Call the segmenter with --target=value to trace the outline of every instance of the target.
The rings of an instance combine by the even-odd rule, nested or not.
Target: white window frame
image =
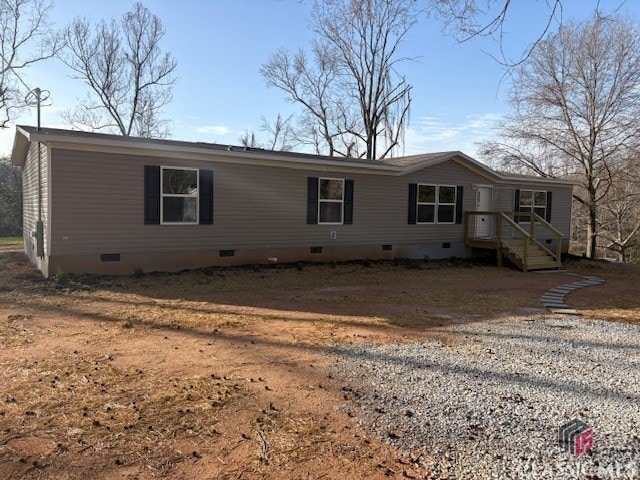
[[[523,212],[528,213],[534,213],[536,210],[536,208],[544,208],[544,215],[540,216],[546,221],[547,214],[548,190],[519,189],[519,195],[518,202],[519,210],[516,214],[517,218],[520,219],[518,214]],[[532,205],[526,206],[529,210],[522,210],[522,206],[521,202],[522,196],[522,192],[531,192],[532,198]],[[536,197],[536,193],[545,193],[545,201],[544,205],[536,205],[535,202]],[[530,224],[528,217],[526,220],[521,220],[517,223],[524,224]]]
[[[161,166],[160,177],[160,225],[199,225],[199,198],[200,184],[199,169],[191,167],[171,166]],[[196,171],[197,183],[195,194],[165,194],[163,188],[164,170],[173,170]],[[196,205],[195,222],[164,222],[164,198],[196,198]]]
[[[438,185],[434,184],[417,184],[416,201],[416,224],[437,224],[437,209],[438,189]],[[419,221],[420,215],[420,205],[425,206],[429,206],[433,205],[434,209],[434,222],[423,222]],[[434,202],[420,202],[420,187],[432,187],[435,189],[434,198]]]
[[[419,224],[431,225],[435,224],[448,225],[452,225],[456,224],[456,211],[457,189],[457,185],[439,184],[418,184],[416,195],[416,223]],[[421,205],[425,206],[434,205],[434,222],[419,222],[419,208]],[[439,222],[438,217],[439,205],[448,206],[453,206],[453,220],[450,222]],[[420,186],[431,187],[435,187],[435,202],[420,202]],[[440,187],[454,188],[454,203],[440,203],[439,198]]]
[[[322,177],[318,179],[318,224],[325,225],[342,225],[344,222],[344,208],[345,186],[345,182],[344,178],[334,178]],[[321,203],[341,203],[341,222],[321,222]],[[321,183],[323,180],[330,181],[338,181],[342,182],[341,200],[329,199],[321,199]]]

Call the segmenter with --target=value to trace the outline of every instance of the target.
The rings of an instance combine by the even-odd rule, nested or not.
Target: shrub
[[[54,285],[59,286],[66,284],[68,282],[70,277],[68,272],[64,272],[62,268],[58,267],[53,277]]]

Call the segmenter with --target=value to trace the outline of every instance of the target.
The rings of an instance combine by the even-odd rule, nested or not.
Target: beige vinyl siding
[[[99,253],[168,253],[225,249],[355,245],[437,242],[463,240],[463,225],[407,225],[408,183],[431,183],[464,186],[464,210],[473,209],[476,202],[470,183],[481,182],[482,178],[452,160],[406,176],[345,174],[323,171],[241,165],[230,163],[120,155],[54,149],[52,155],[52,173],[55,198],[53,208],[55,215],[52,232],[52,248],[56,255]],[[143,216],[144,204],[144,165],[184,166],[214,170],[214,225],[145,225]],[[354,220],[352,225],[306,225],[307,177],[328,177],[354,179]],[[338,237],[334,241],[330,237],[333,230]]]
[[[502,212],[513,212],[515,204],[515,186],[510,186],[498,185],[493,187],[492,210]]]
[[[464,186],[463,211],[475,211],[476,191],[472,186],[490,184],[487,179],[452,159],[403,176],[391,175],[340,173],[328,169],[308,170],[282,167],[235,164],[212,155],[212,161],[92,152],[76,150],[52,149],[53,218],[51,234],[51,251],[56,255],[116,253],[125,254],[174,254],[182,252],[214,252],[218,250],[265,249],[320,246],[326,247],[351,246],[414,245],[464,241],[464,226],[460,224],[407,224],[409,183]],[[214,225],[144,225],[144,169],[145,165],[187,167],[212,170],[214,177]],[[307,225],[307,176],[354,179],[353,225]],[[568,237],[570,210],[570,188],[541,186],[536,184],[535,188],[553,190],[553,223]],[[494,210],[513,210],[514,189],[527,186],[501,185],[502,197],[495,197],[499,188],[494,189]],[[331,232],[336,232],[336,238],[331,240]]]
[[[25,241],[29,241],[32,236],[32,232],[36,227],[36,222],[38,218],[38,185],[37,144],[32,142],[24,165],[22,174],[23,200],[23,232]]]
[[[568,240],[570,232],[572,200],[572,185],[560,186],[551,184],[531,183],[524,182],[521,184],[501,185],[496,189],[494,189],[494,210],[499,211],[513,212],[515,205],[515,191],[523,189],[532,190],[541,190],[552,192],[551,224],[562,233],[564,239]]]
[[[30,145],[23,168],[22,178],[23,188],[23,234],[25,242],[25,252],[32,262],[36,263],[40,269],[46,270],[46,260],[38,258],[36,251],[36,240],[32,233],[36,230],[36,223],[39,217],[38,182],[38,161],[40,161],[41,168],[42,190],[42,217],[44,228],[44,247],[45,259],[49,254],[49,246],[47,241],[49,233],[48,214],[48,198],[49,200],[47,149],[45,145],[34,142]],[[38,147],[40,144],[40,160],[38,156]]]

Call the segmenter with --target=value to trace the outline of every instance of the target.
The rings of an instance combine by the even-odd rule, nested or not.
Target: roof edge
[[[12,164],[20,166],[24,165],[30,142],[34,141],[72,145],[89,145],[95,148],[121,148],[169,153],[184,153],[194,155],[217,155],[240,163],[251,164],[262,163],[277,166],[308,169],[315,167],[370,171],[378,174],[403,176],[428,167],[450,160],[454,160],[478,174],[496,183],[533,183],[563,185],[575,185],[576,181],[530,176],[509,176],[494,170],[461,151],[452,151],[428,153],[409,156],[384,159],[379,161],[331,157],[297,152],[282,152],[259,149],[246,149],[242,147],[211,143],[132,137],[108,134],[49,128],[38,129],[32,126],[17,125],[11,157]]]
[[[282,152],[258,149],[248,149],[238,146],[231,146],[220,144],[159,139],[148,139],[137,137],[130,137],[57,129],[42,129],[38,131],[35,127],[25,126],[16,127],[27,136],[29,141],[36,141],[53,143],[116,147],[140,150],[149,150],[211,155],[215,154],[232,158],[240,162],[244,160],[248,163],[252,163],[257,160],[262,160],[289,165],[295,164],[306,165],[330,166],[340,168],[359,168],[397,174],[401,170],[397,167],[378,162],[354,159],[343,159],[296,152]]]

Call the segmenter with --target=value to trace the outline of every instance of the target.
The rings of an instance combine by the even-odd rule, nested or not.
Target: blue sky
[[[296,110],[278,89],[268,88],[259,73],[260,65],[280,47],[292,49],[308,45],[312,35],[308,25],[311,0],[146,0],[143,4],[161,19],[166,29],[163,49],[172,53],[178,63],[177,82],[173,90],[173,101],[164,112],[172,121],[172,139],[237,144],[244,130],[259,130],[262,115],[271,121],[280,113],[286,115]],[[411,116],[404,153],[409,154],[459,149],[472,156],[476,156],[477,142],[492,138],[496,124],[508,110],[509,79],[500,65],[484,52],[498,53],[498,45],[489,39],[478,38],[459,45],[453,38],[442,33],[440,20],[424,17],[419,20],[403,47],[403,55],[417,59],[402,64],[399,69],[413,86]],[[42,125],[52,127],[67,128],[59,113],[75,105],[86,89],[81,81],[71,79],[65,65],[53,60],[33,67],[28,73],[29,84],[51,91],[51,105],[42,109]],[[543,30],[548,10],[546,0],[520,0],[514,2],[506,27],[505,44],[509,55],[517,56]],[[132,7],[133,1],[89,2],[85,0],[58,0],[52,11],[52,20],[60,29],[78,15],[87,17],[95,22],[103,18],[118,18]],[[564,0],[563,19],[580,19],[589,17],[597,0]],[[0,149],[5,153],[11,149],[14,131],[12,127],[0,133]],[[640,0],[628,0],[622,7],[623,12],[640,18]],[[36,113],[34,109],[25,113],[14,123],[36,125]],[[609,12],[620,4],[621,0],[600,0],[601,9]]]

